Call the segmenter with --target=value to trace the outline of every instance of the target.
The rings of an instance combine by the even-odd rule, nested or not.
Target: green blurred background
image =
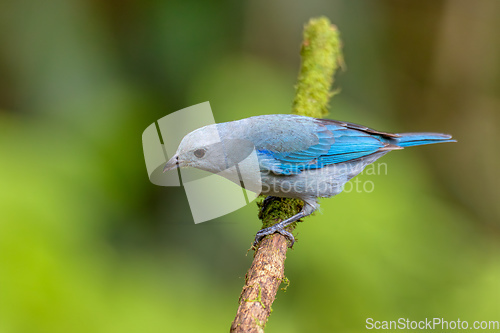
[[[287,291],[278,294],[266,332],[363,332],[366,318],[378,320],[441,318],[448,320],[500,320],[500,162],[498,143],[500,139],[500,1],[492,0],[263,1],[168,1],[0,0],[0,333],[49,332],[228,332],[252,254],[245,255],[259,226],[255,203],[211,222],[194,225],[183,188],[154,187],[148,180],[142,150],[141,133],[150,124],[168,113],[209,100],[217,122],[263,114],[290,113],[298,67],[302,26],[312,16],[327,15],[342,33],[347,70],[336,75],[335,87],[342,91],[331,101],[331,118],[361,123],[385,131],[437,131],[451,133],[460,142],[395,151],[379,161],[387,164],[387,175],[362,175],[359,180],[375,182],[373,193],[344,193],[335,198],[322,200],[322,211],[299,226],[296,247],[287,254],[286,275],[292,281]]]

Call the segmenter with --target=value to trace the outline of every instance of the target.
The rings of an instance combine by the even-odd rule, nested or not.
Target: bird
[[[166,163],[163,172],[178,168],[192,167],[221,175],[241,186],[241,177],[245,178],[245,188],[267,196],[263,203],[263,209],[271,202],[280,197],[301,199],[304,203],[300,212],[293,216],[257,232],[254,242],[256,247],[266,235],[279,233],[287,238],[291,248],[295,241],[294,236],[284,228],[315,212],[319,207],[318,198],[332,197],[342,192],[345,183],[363,171],[365,167],[389,152],[415,146],[456,141],[448,134],[424,132],[408,133],[393,133],[378,131],[368,127],[348,122],[289,114],[272,114],[251,117],[239,120],[208,125],[194,130],[183,137],[175,153]],[[250,156],[254,156],[256,160],[254,164],[242,163]]]

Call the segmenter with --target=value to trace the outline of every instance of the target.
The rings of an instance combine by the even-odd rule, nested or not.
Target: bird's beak
[[[175,169],[179,167],[178,160],[178,156],[176,155],[174,155],[166,164],[163,170],[163,173],[169,170],[171,170]]]

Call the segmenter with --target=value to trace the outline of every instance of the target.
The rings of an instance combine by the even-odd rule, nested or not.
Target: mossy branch
[[[309,20],[304,29],[301,51],[302,62],[298,78],[292,113],[300,115],[320,118],[327,115],[329,101],[332,96],[333,75],[339,66],[343,64],[339,34],[337,29],[325,16]],[[286,238],[279,233],[264,237],[256,251],[252,265],[246,275],[246,283],[240,296],[238,309],[236,317],[231,326],[231,332],[263,332],[263,328],[271,312],[271,306],[274,301],[279,286],[284,280],[284,263],[288,246]],[[298,213],[302,208],[303,202],[297,199],[281,198],[270,203],[263,212],[258,213],[264,229]],[[287,228],[290,232],[295,229],[296,224],[294,223]],[[260,211],[262,202],[257,203]],[[260,301],[248,302],[256,299]]]
[[[329,100],[334,94],[331,89],[333,82],[333,76],[338,67],[343,65],[343,59],[341,49],[341,43],[338,30],[327,18],[322,17],[317,19],[312,19],[304,29],[302,46],[301,51],[302,62],[296,87],[296,92],[292,111],[294,114],[318,118],[322,118],[328,114]]]

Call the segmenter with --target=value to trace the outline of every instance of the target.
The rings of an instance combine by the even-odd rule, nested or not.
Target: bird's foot
[[[254,248],[257,248],[257,246],[264,237],[271,234],[278,233],[284,236],[290,242],[288,247],[292,248],[295,242],[295,238],[291,232],[285,230],[285,226],[284,228],[280,223],[277,224],[272,226],[264,229],[259,230],[256,235],[255,238],[253,245]]]
[[[287,219],[281,221],[272,226],[259,230],[256,235],[253,245],[253,249],[257,249],[257,246],[262,239],[266,236],[271,234],[278,233],[282,235],[290,241],[289,248],[293,247],[295,240],[293,234],[285,229],[287,227],[291,224],[300,220],[300,219],[309,215],[316,209],[316,206],[304,200],[305,204],[300,212]],[[274,200],[278,198],[274,197],[268,197],[263,201],[269,200]],[[263,209],[265,203],[263,202]]]

